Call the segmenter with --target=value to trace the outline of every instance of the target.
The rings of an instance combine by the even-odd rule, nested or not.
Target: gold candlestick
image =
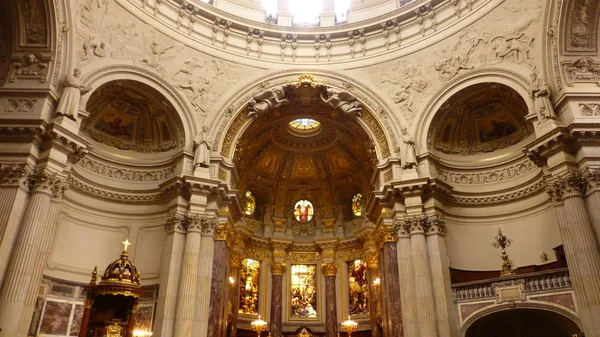
[[[259,337],[261,336],[262,331],[265,331],[267,327],[267,322],[261,319],[261,316],[259,315],[257,320],[251,322],[252,329],[256,332],[257,332],[258,336]]]
[[[341,323],[342,328],[347,332],[348,337],[350,337],[352,333],[352,332],[356,331],[358,324],[357,322],[351,320],[350,317],[350,316],[347,317],[349,318],[345,321]]]
[[[507,254],[505,248],[511,245],[512,239],[509,238],[502,233],[501,229],[498,229],[498,233],[491,242],[492,246],[496,248],[501,248],[501,257],[503,261],[501,276],[507,276],[516,274],[512,268],[511,263]]]

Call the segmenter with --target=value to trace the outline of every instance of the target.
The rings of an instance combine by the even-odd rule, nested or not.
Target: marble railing
[[[568,268],[562,268],[549,271],[538,272],[484,280],[480,281],[468,282],[451,285],[454,302],[458,302],[477,301],[485,299],[494,298],[498,296],[497,292],[498,284],[501,283],[511,282],[522,284],[524,294],[527,295],[537,293],[555,292],[557,291],[570,290],[572,287],[570,278]]]

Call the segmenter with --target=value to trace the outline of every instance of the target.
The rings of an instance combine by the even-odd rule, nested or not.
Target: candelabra
[[[358,324],[357,322],[351,320],[350,317],[349,315],[347,320],[342,322],[341,325],[342,327],[346,332],[348,336],[349,337],[351,336],[352,332],[356,331]]]
[[[501,276],[515,275],[515,271],[512,268],[511,263],[507,254],[505,248],[511,245],[512,239],[509,238],[502,233],[501,229],[498,229],[498,233],[491,242],[492,246],[496,248],[501,248],[501,257],[503,261]]]
[[[251,326],[253,330],[253,331],[257,332],[258,336],[259,337],[261,336],[262,331],[265,331],[267,327],[267,322],[262,320],[260,315],[259,315],[257,320],[251,322]]]

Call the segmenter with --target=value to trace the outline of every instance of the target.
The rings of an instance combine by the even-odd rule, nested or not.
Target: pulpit
[[[120,258],[109,264],[101,278],[101,280],[97,285],[97,267],[94,268],[90,282],[85,288],[87,292],[79,337],[132,337],[135,323],[135,314],[139,308],[138,302],[143,293],[140,282],[140,277],[136,267],[128,258],[127,247],[131,244],[126,239]]]

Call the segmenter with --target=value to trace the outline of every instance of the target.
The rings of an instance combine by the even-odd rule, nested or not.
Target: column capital
[[[270,264],[271,272],[272,276],[281,276],[285,273],[286,267],[285,263],[283,263],[271,262]]]
[[[65,178],[55,172],[52,172],[46,169],[34,169],[30,175],[28,176],[30,192],[42,192],[51,194],[54,198],[61,198],[64,192],[68,189],[68,185]]]
[[[176,232],[185,233],[186,227],[187,216],[185,213],[171,212],[167,217],[165,227],[166,233],[169,234]]]
[[[16,186],[20,186],[24,188],[29,188],[29,176],[32,172],[29,166],[24,163],[20,164],[16,163],[11,163],[9,164],[4,164],[0,165],[0,185]]]
[[[565,198],[573,196],[582,196],[585,194],[587,187],[587,179],[580,172],[569,172],[546,182],[546,191],[550,196],[551,200],[555,203],[561,203]]]
[[[587,181],[587,190],[588,192],[596,190],[600,190],[600,168],[597,168],[593,169],[589,169],[585,172],[583,176]]]
[[[199,232],[206,235],[215,235],[215,240],[217,240],[217,223],[216,219],[213,219],[203,215],[197,214],[192,214],[188,213],[185,218],[184,225],[185,223],[185,230],[189,232]]]
[[[323,263],[322,268],[326,277],[335,277],[337,274],[338,269],[338,265],[335,263],[327,263],[329,264],[324,264]]]
[[[437,214],[430,215],[424,215],[407,217],[394,223],[394,228],[398,231],[399,235],[405,236],[417,234],[432,234],[445,235],[446,231],[445,221]]]
[[[238,251],[231,251],[230,254],[230,267],[235,268],[240,268],[242,262],[246,257],[245,253]]]
[[[365,255],[365,259],[367,263],[367,267],[370,268],[378,268],[379,266],[379,252],[371,252],[373,253],[368,253]]]

